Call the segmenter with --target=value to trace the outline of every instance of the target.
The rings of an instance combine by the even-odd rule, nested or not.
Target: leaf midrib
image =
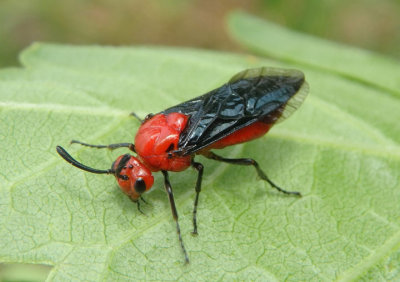
[[[390,144],[382,144],[366,145],[359,143],[341,142],[337,140],[332,141],[324,138],[319,138],[315,135],[311,136],[297,133],[290,133],[277,129],[272,130],[267,137],[300,143],[306,143],[320,146],[320,145],[339,150],[361,153],[376,156],[400,159],[400,147],[393,141],[374,127],[369,124],[364,123],[362,120],[335,107],[329,105],[327,114],[333,115],[332,109],[340,114],[343,113],[342,119],[352,119],[354,124],[359,124],[358,128],[362,127],[372,132],[368,135],[377,136],[376,140]],[[83,114],[91,116],[99,116],[121,118],[121,123],[123,119],[129,116],[129,112],[110,107],[105,108],[93,107],[71,106],[66,106],[58,104],[40,104],[26,103],[0,102],[0,106],[6,110],[28,110],[26,111],[36,110],[45,112],[49,111],[70,114],[70,113]],[[102,131],[94,137],[89,137],[86,139],[94,141],[103,136]],[[314,97],[313,100],[326,105],[326,102]],[[140,112],[137,112],[140,116],[144,116],[148,113]],[[112,123],[105,128],[112,130]],[[118,121],[115,126],[120,123]],[[53,161],[51,164],[54,165]],[[27,175],[22,176],[26,177]]]

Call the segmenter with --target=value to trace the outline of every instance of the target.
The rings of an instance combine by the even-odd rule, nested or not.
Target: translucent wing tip
[[[290,78],[290,81],[295,84],[299,83],[301,85],[298,89],[279,110],[281,113],[274,123],[280,122],[284,120],[292,114],[303,102],[308,94],[309,90],[309,85],[305,80],[305,76],[303,72],[295,69],[285,69],[269,67],[261,67],[259,68],[247,69],[240,72],[235,75],[230,79],[229,83],[234,83],[242,79],[249,79],[259,77],[281,77]]]
[[[293,112],[297,110],[303,102],[307,96],[309,92],[309,87],[308,83],[304,80],[302,85],[299,89],[296,94],[293,95],[282,109],[282,113],[281,115],[276,122],[277,123],[281,122],[290,116]]]
[[[278,76],[291,77],[295,79],[304,80],[304,73],[298,70],[294,69],[287,69],[268,67],[261,67],[259,68],[247,69],[240,72],[233,76],[229,81],[229,83],[233,83],[239,80],[265,76]]]

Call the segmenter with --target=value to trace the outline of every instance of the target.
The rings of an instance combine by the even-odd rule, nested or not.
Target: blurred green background
[[[336,41],[358,46],[400,58],[400,0],[394,0],[289,0],[285,1],[271,0],[156,0],[0,0],[0,67],[18,64],[18,53],[34,41],[42,41],[79,44],[101,44],[116,45],[149,44],[187,46],[221,50],[240,51],[239,47],[231,41],[225,28],[224,19],[227,13],[235,9],[241,9],[250,13],[293,29]]]

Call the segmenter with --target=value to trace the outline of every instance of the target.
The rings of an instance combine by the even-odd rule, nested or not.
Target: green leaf
[[[399,204],[400,196],[399,172],[400,160],[400,126],[398,122],[400,118],[400,66],[398,61],[370,52],[342,45],[292,31],[241,12],[236,12],[231,14],[228,22],[232,36],[249,49],[260,55],[270,57],[291,63],[304,70],[311,86],[311,93],[304,110],[301,114],[308,117],[301,117],[303,124],[291,128],[285,127],[279,135],[302,143],[315,144],[316,153],[311,156],[302,156],[302,162],[313,161],[312,170],[313,181],[308,196],[313,198],[312,205],[308,211],[316,217],[314,223],[311,216],[296,216],[306,221],[306,225],[299,222],[298,230],[292,230],[297,236],[292,243],[304,251],[312,263],[315,275],[293,271],[277,278],[293,277],[297,280],[307,280],[311,278],[349,280],[360,278],[367,280],[395,280],[400,278],[400,208]],[[300,238],[306,238],[307,243]]]
[[[336,278],[399,279],[400,237],[399,224],[400,172],[400,116],[398,95],[346,75],[323,71],[300,60],[290,64],[248,56],[184,49],[144,47],[119,48],[90,46],[86,47],[34,44],[21,54],[22,68],[0,70],[0,151],[1,159],[0,182],[0,261],[53,265],[49,280],[210,280],[331,280]],[[73,139],[99,144],[133,141],[139,123],[128,115],[133,111],[143,117],[206,92],[228,81],[231,76],[245,68],[266,65],[304,70],[312,92],[301,108],[289,119],[273,128],[269,134],[259,140],[225,149],[220,154],[229,157],[254,157],[273,180],[286,189],[301,191],[304,196],[300,199],[280,194],[258,179],[253,168],[231,166],[196,157],[206,167],[198,212],[199,236],[190,236],[196,174],[193,170],[171,174],[183,237],[192,263],[185,266],[161,177],[157,174],[153,191],[144,197],[151,204],[143,206],[144,216],[138,212],[136,206],[119,191],[112,176],[90,174],[69,165],[56,154],[55,145],[62,145],[77,159],[92,167],[106,169],[125,150],[109,151],[67,145]]]
[[[267,22],[242,12],[235,12],[230,15],[229,20],[229,25],[232,36],[242,44],[258,54],[293,63],[297,63],[328,72],[336,73],[351,80],[358,81],[375,88],[380,88],[385,92],[399,96],[400,94],[400,80],[399,61],[374,53],[356,48],[343,45],[286,29],[281,26]]]

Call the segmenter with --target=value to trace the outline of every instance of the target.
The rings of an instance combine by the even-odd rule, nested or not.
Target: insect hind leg
[[[125,147],[130,149],[131,151],[136,152],[134,144],[130,143],[120,143],[105,145],[96,145],[90,144],[75,140],[73,140],[69,143],[74,144],[79,144],[88,147],[101,149],[102,148],[106,148],[112,150]]]
[[[253,166],[256,170],[258,175],[262,180],[266,181],[274,188],[283,193],[291,195],[300,196],[301,198],[301,193],[296,191],[288,191],[284,189],[283,189],[270,180],[268,176],[266,174],[260,167],[258,163],[253,159],[249,158],[245,158],[231,159],[222,157],[210,151],[207,152],[202,154],[204,156],[210,159],[212,159],[218,161],[229,163],[231,164]]]

